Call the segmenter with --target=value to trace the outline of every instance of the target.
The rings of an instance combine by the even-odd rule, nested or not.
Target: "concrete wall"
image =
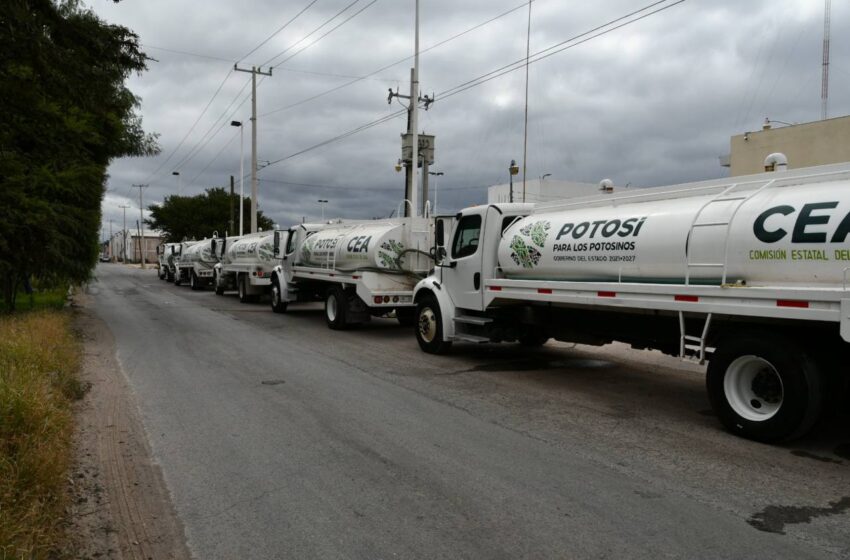
[[[747,133],[731,137],[730,176],[736,176],[764,172],[764,159],[773,152],[781,152],[787,156],[790,169],[837,163],[850,162],[850,115],[826,120]]]

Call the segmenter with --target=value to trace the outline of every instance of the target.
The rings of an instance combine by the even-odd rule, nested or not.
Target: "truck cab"
[[[445,253],[437,263],[432,274],[418,283],[414,290],[414,302],[420,307],[428,307],[423,315],[421,311],[418,316],[417,335],[421,343],[441,349],[448,348],[452,339],[479,342],[480,337],[464,333],[466,325],[476,325],[487,319],[476,317],[485,310],[484,282],[498,274],[498,246],[504,231],[516,221],[529,213],[534,205],[525,203],[505,203],[478,206],[465,209],[456,215],[451,233],[444,248]]]

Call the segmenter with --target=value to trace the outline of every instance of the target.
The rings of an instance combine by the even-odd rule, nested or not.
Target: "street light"
[[[172,174],[173,176],[177,176],[178,180],[178,196],[182,196],[182,186],[181,173],[178,171],[173,171]]]
[[[552,175],[551,173],[546,173],[540,177],[540,181],[541,183],[548,177]]]
[[[324,208],[326,203],[327,205],[328,201],[324,199],[320,199],[317,201],[320,205],[321,209],[321,220],[324,224]]]
[[[509,202],[513,203],[513,177],[517,175],[519,171],[516,161],[512,159],[510,163],[509,169],[509,175],[510,181],[509,186],[510,190],[509,197]]]
[[[434,186],[434,193],[435,201],[434,205],[433,214],[436,215],[437,213],[438,191],[438,184],[435,179]],[[429,171],[428,174],[436,177],[443,176],[445,172],[437,172]]]
[[[239,214],[239,235],[243,236],[243,205],[244,163],[244,128],[241,121],[231,121],[230,126],[239,127],[240,131],[240,191]]]

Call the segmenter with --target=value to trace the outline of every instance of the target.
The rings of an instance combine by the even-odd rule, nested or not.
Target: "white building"
[[[537,203],[542,202],[550,202],[565,199],[600,194],[600,183],[586,183],[535,178],[531,180],[527,180],[525,186],[525,202]],[[501,184],[488,187],[488,203],[497,203],[510,202],[510,184]],[[515,178],[513,184],[513,202],[523,202],[523,182]],[[613,187],[606,192],[613,192]]]
[[[139,243],[139,233],[128,230],[126,233],[121,231],[115,232],[110,240],[108,241],[106,254],[110,257],[112,261],[125,262],[140,263],[140,246],[144,246],[146,263],[152,263],[157,262],[157,256],[156,249],[162,242],[164,238],[162,233],[158,231],[145,231],[143,244]]]

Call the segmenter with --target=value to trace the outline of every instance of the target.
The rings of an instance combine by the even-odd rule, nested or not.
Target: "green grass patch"
[[[43,310],[0,317],[0,558],[46,559],[56,557],[63,541],[63,526],[67,501],[67,478],[72,459],[73,416],[71,406],[73,401],[82,397],[85,392],[78,378],[82,356],[81,345],[72,332],[70,314],[62,311]]]
[[[68,289],[66,285],[65,287],[39,289],[35,288],[32,294],[28,294],[22,291],[18,292],[16,299],[16,311],[31,311],[49,309],[62,309],[67,299]],[[0,313],[7,311],[5,304],[0,298]]]

